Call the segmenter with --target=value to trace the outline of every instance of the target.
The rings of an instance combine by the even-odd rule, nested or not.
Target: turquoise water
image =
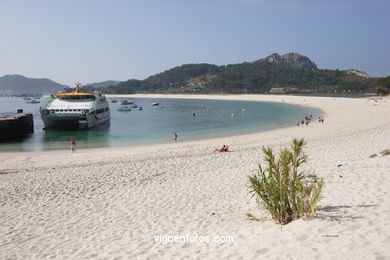
[[[120,112],[116,110],[122,106],[118,103],[110,103],[111,113],[111,120],[110,124],[94,129],[80,130],[43,130],[43,123],[38,114],[40,104],[28,104],[21,98],[8,98],[0,97],[0,113],[13,112],[20,108],[27,112],[33,113],[35,133],[21,141],[0,144],[0,150],[14,151],[21,150],[43,150],[68,148],[70,139],[75,138],[79,148],[134,145],[173,142],[173,132],[178,133],[178,141],[184,141],[241,134],[268,130],[281,127],[294,125],[306,116],[312,114],[314,118],[323,113],[318,109],[283,103],[262,102],[183,99],[132,98],[127,100],[132,100],[139,106],[143,106],[143,111]],[[160,106],[150,106],[154,102],[159,102]],[[117,97],[118,101],[123,100]],[[209,112],[206,107],[210,107]]]

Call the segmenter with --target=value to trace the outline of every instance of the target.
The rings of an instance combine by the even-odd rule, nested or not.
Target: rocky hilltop
[[[275,53],[263,59],[264,60],[271,63],[285,63],[290,65],[296,68],[306,70],[316,70],[318,69],[316,64],[307,57],[299,54],[300,53],[296,53],[292,52],[293,53],[289,53],[282,55],[277,54],[279,53]]]
[[[350,75],[354,75],[364,78],[368,79],[370,76],[365,72],[359,70],[353,69],[349,69],[345,71],[347,72],[346,73]]]

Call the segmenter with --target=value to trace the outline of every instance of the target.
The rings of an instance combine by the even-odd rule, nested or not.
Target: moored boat
[[[33,99],[26,102],[28,104],[36,104],[41,102],[38,100]]]
[[[76,83],[76,88],[75,92],[69,93],[62,93],[51,95],[48,101],[43,104],[40,108],[40,114],[43,122],[46,128],[63,127],[69,127],[90,128],[108,122],[110,119],[110,112],[109,105],[104,95],[98,92],[93,94],[80,92],[80,83]]]
[[[116,110],[123,112],[127,112],[131,111],[131,107],[127,106],[124,106],[119,108]]]

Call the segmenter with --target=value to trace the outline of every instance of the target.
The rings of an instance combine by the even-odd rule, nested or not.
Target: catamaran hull
[[[91,128],[99,126],[106,123],[110,121],[110,115],[107,115],[98,117],[94,114],[84,115],[48,115],[40,114],[45,127],[45,129],[52,128]]]

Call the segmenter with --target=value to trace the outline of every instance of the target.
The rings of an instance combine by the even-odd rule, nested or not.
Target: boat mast
[[[75,83],[76,87],[75,93],[80,93],[80,88],[81,84],[82,83],[79,82]]]

